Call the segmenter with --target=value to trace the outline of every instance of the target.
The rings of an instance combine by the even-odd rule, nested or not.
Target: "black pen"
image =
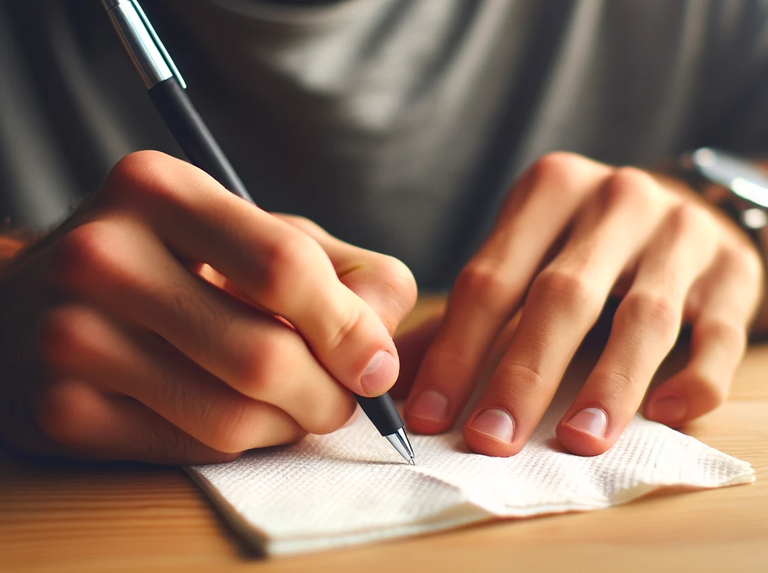
[[[186,84],[174,63],[137,0],[101,0],[124,46],[143,81],[153,102],[172,134],[191,163],[207,172],[231,192],[245,200],[254,203],[251,196],[185,92]],[[414,453],[404,429],[404,424],[389,394],[373,398],[356,396],[358,403],[377,429],[408,463],[414,464]]]

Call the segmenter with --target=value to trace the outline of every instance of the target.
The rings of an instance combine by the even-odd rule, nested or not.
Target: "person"
[[[556,429],[561,446],[577,455],[596,455],[610,449],[638,408],[650,419],[678,428],[722,403],[751,333],[765,332],[763,255],[742,230],[681,180],[655,170],[660,161],[706,143],[754,156],[766,153],[768,68],[768,2],[757,0],[683,2],[517,1],[344,0],[317,2],[250,0],[148,0],[143,3],[189,82],[191,94],[256,199],[257,208],[231,195],[206,174],[181,160],[97,3],[1,0],[0,110],[2,206],[12,229],[41,230],[72,213],[36,241],[3,242],[0,315],[0,437],[13,446],[36,454],[188,464],[230,461],[246,450],[295,442],[307,433],[328,433],[346,424],[356,408],[352,392],[372,397],[391,389],[405,400],[408,429],[431,435],[449,430],[469,403],[463,436],[472,452],[506,457],[521,451],[552,398],[569,363],[611,296],[619,300],[601,356]],[[394,341],[391,337],[418,297],[416,283],[429,290],[451,287],[445,315]],[[691,327],[690,360],[649,391],[654,374],[686,325]],[[482,372],[489,372],[489,384],[474,404],[470,397]]]

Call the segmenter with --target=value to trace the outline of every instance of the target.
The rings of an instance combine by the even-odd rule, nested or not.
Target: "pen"
[[[186,85],[181,75],[137,0],[101,0],[129,56],[145,84],[150,97],[170,131],[191,163],[207,172],[231,192],[245,200],[254,203],[251,196],[185,92]],[[414,464],[414,453],[404,428],[404,424],[389,394],[385,393],[377,398],[356,397],[358,403],[377,429],[409,464]]]

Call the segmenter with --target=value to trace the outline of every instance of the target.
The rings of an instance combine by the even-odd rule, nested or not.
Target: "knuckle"
[[[404,303],[403,306],[410,309],[415,303],[418,293],[416,281],[411,271],[407,265],[395,257],[387,256],[383,256],[377,264],[378,268],[377,276],[382,277],[384,284],[396,295],[397,299]]]
[[[701,372],[692,373],[688,383],[692,392],[696,397],[696,401],[701,414],[715,409],[725,401],[728,393],[727,386],[722,379],[719,379],[709,373]]]
[[[74,307],[60,307],[52,310],[45,315],[41,321],[39,333],[39,347],[42,359],[45,365],[56,370],[77,364],[90,355],[94,355],[93,337],[87,335],[89,323],[93,323],[93,318],[88,311]]]
[[[151,150],[141,150],[130,153],[118,161],[112,169],[109,176],[121,180],[132,180],[149,171],[157,170],[170,158],[162,152]]]
[[[286,337],[273,333],[259,340],[258,346],[243,354],[237,359],[233,361],[233,372],[231,384],[246,395],[255,398],[262,398],[274,394],[278,386],[285,383],[286,379],[291,376],[287,366],[296,362],[296,356],[292,345],[287,344]]]
[[[601,190],[602,199],[605,206],[611,208],[622,206],[630,202],[634,203],[640,201],[647,202],[653,198],[653,194],[657,187],[655,182],[649,174],[639,169],[632,167],[619,167],[610,175]]]
[[[733,356],[742,354],[746,348],[747,344],[747,333],[746,328],[738,326],[725,320],[710,320],[696,324],[696,334],[702,338],[715,340],[720,346],[724,347],[729,355]]]
[[[455,351],[455,343],[446,338],[435,340],[423,360],[419,375],[425,380],[446,380],[453,387],[457,388],[462,385],[462,381],[470,378],[474,372],[476,365],[469,356],[464,353]]]
[[[675,338],[681,322],[681,306],[673,301],[668,297],[661,294],[650,292],[629,292],[622,303],[623,313],[628,323],[638,323],[647,325],[666,338]]]
[[[765,272],[764,264],[757,251],[752,249],[743,249],[738,256],[739,264],[744,268],[745,272],[750,279],[755,282],[759,282],[762,278]]]
[[[228,400],[225,405],[221,400],[213,400],[207,404],[201,416],[201,423],[205,433],[205,444],[221,453],[239,453],[251,448],[253,443],[254,431],[253,417],[251,413],[253,404],[245,399],[241,399],[234,402]]]
[[[167,184],[167,174],[170,157],[158,151],[144,150],[131,153],[123,158],[113,167],[108,176],[104,188],[106,192],[122,199],[133,200],[146,194],[171,191],[174,187]]]
[[[119,262],[119,249],[114,249],[114,242],[115,234],[111,224],[103,221],[95,221],[84,224],[73,229],[61,237],[57,244],[52,263],[49,270],[47,279],[49,283],[62,284],[71,288],[76,288],[80,285],[89,284],[95,276],[107,277]]]
[[[415,306],[418,296],[418,290],[416,282],[409,268],[397,258],[382,255],[374,264],[373,273],[384,295],[392,301],[397,307],[399,320],[408,315]]]
[[[729,268],[728,272],[741,275],[747,280],[754,283],[760,283],[765,272],[764,264],[757,250],[740,244],[733,244],[724,247],[724,254]]]
[[[288,274],[300,273],[307,265],[305,264],[322,251],[317,243],[310,237],[302,232],[296,232],[290,231],[268,245],[266,253],[266,257],[271,267],[282,267],[290,271]]]
[[[590,376],[590,382],[594,382],[601,388],[603,393],[610,394],[610,399],[617,403],[625,403],[632,400],[636,394],[640,382],[634,374],[626,369],[619,369],[615,367],[611,369],[595,370]]]
[[[204,292],[191,288],[186,284],[179,281],[169,280],[164,300],[164,311],[175,317],[180,317],[181,321],[173,325],[173,335],[188,355],[197,359],[213,356],[219,346],[217,336],[226,335],[231,326],[232,315],[225,311],[220,301],[215,298],[207,297]],[[150,292],[151,284],[138,283],[130,287],[144,293]],[[182,325],[189,323],[191,318],[195,327],[186,328]]]
[[[518,361],[514,362],[505,362],[500,365],[493,376],[503,381],[508,380],[515,383],[497,387],[502,402],[507,402],[513,404],[518,402],[525,394],[534,395],[545,390],[549,386],[541,371],[534,365],[530,365]]]
[[[576,184],[578,174],[582,172],[588,163],[587,159],[574,153],[558,151],[549,153],[544,155],[531,165],[524,178],[530,183],[527,185],[528,193],[534,193],[539,196],[543,195],[547,200],[558,201],[566,200],[570,202],[579,201],[582,196],[581,186]]]
[[[263,252],[263,269],[259,291],[274,311],[289,305],[297,285],[317,284],[324,278],[318,275],[318,261],[324,261],[331,271],[332,267],[325,253],[314,240],[304,233],[298,231],[287,233],[265,245]]]
[[[510,278],[500,271],[499,266],[484,260],[476,260],[469,263],[460,273],[454,286],[455,294],[462,300],[474,300],[488,306],[495,306],[505,299],[513,286]]]
[[[637,168],[629,166],[617,167],[609,178],[609,183],[621,189],[639,189],[656,185],[655,180],[646,172]]]
[[[670,220],[673,225],[677,228],[684,231],[693,230],[698,231],[712,228],[714,221],[712,215],[699,205],[687,201],[681,203],[673,208],[671,213]]]
[[[554,268],[543,270],[535,280],[531,288],[531,296],[547,301],[548,303],[573,314],[585,314],[589,319],[596,318],[599,313],[601,305],[595,296],[585,276],[577,272]]]
[[[342,346],[345,341],[350,340],[354,333],[362,330],[366,321],[366,315],[360,307],[352,307],[348,312],[341,322],[336,324],[336,328],[329,333],[327,347],[328,351],[332,352]]]
[[[568,152],[557,151],[548,153],[542,156],[532,164],[529,169],[529,173],[535,187],[537,183],[545,187],[554,187],[556,188],[562,186],[564,190],[570,187],[562,184],[569,182],[572,178],[572,175],[575,170],[580,169],[585,160],[584,158],[576,154]]]
[[[75,385],[63,382],[51,385],[39,397],[35,415],[36,424],[42,433],[48,438],[64,446],[72,446],[79,445],[88,437],[84,434],[83,425],[83,419],[89,417],[89,412],[85,409],[87,402],[83,401],[79,391]]]
[[[177,463],[183,463],[190,459],[194,452],[194,444],[191,437],[169,424],[163,419],[159,417],[154,417],[147,420],[146,431],[141,439],[144,444],[143,450],[148,461],[166,463],[173,461]]]
[[[169,209],[181,212],[195,212],[203,208],[199,200],[210,190],[220,186],[206,173],[188,163],[158,151],[139,151],[130,154],[122,159],[113,167],[102,190],[107,195],[108,201],[120,208],[131,210],[142,220],[157,213],[161,213]]]
[[[672,232],[674,240],[679,240],[685,237],[693,237],[708,238],[714,236],[714,219],[707,211],[700,206],[690,202],[683,202],[673,207],[670,212],[665,223]]]

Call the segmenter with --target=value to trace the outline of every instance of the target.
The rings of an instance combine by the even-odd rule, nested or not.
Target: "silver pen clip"
[[[125,48],[148,89],[174,76],[184,90],[187,86],[178,69],[137,0],[101,0]]]

